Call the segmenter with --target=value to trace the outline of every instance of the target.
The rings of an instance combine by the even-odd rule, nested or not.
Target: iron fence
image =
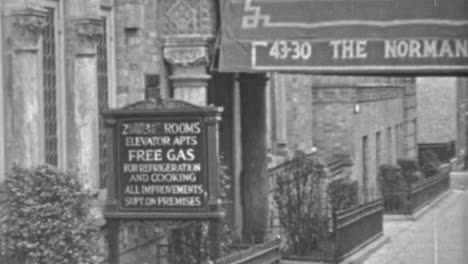
[[[291,260],[304,260],[325,263],[338,263],[375,240],[383,236],[383,199],[378,199],[341,211],[333,211],[331,218],[331,230],[326,233],[324,237],[320,239],[316,249],[312,250],[307,256],[286,256],[285,258]]]
[[[277,264],[281,263],[280,240],[281,239],[277,238],[260,244],[254,245],[233,245],[231,248],[233,249],[233,253],[227,255],[213,261],[210,261],[205,264],[272,264]]]
[[[205,261],[204,264],[277,264],[281,263],[280,240],[281,239],[277,238],[258,244],[234,244],[229,247],[229,253],[217,259],[213,260]],[[169,246],[166,244],[158,244],[156,250],[156,264],[169,264],[168,255],[168,250]]]
[[[434,176],[427,178],[421,180],[409,185],[408,187],[403,190],[398,190],[390,192],[384,194],[384,206],[386,214],[412,214],[432,201],[448,190],[450,185],[450,176],[451,166],[448,164],[444,164],[439,168],[439,172]]]
[[[327,188],[332,181],[343,177],[345,170],[350,164],[348,155],[341,158],[335,158],[325,165],[327,173],[319,180],[320,184],[319,193],[321,208],[317,210],[317,214],[324,216],[325,224],[315,247],[305,256],[299,256],[287,255],[285,258],[292,260],[302,260],[331,263],[337,263],[344,259],[357,250],[378,238],[383,236],[383,216],[384,208],[383,199],[379,188],[367,186],[359,186],[357,196],[353,198],[355,204],[343,210],[339,210],[332,208]],[[268,227],[270,235],[280,235],[288,240],[286,230],[282,229],[274,197],[278,182],[277,177],[285,177],[286,180],[279,181],[284,184],[296,184],[296,180],[287,171],[289,167],[290,163],[286,163],[269,170],[268,176],[270,185],[269,193],[270,209]],[[310,155],[302,157],[304,159],[314,159],[317,155]],[[286,249],[285,254],[289,254]]]

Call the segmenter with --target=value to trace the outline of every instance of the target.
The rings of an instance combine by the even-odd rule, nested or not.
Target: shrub
[[[378,180],[381,190],[382,194],[391,193],[398,191],[403,191],[408,189],[409,185],[402,175],[400,167],[395,165],[389,164],[383,164],[379,166]]]
[[[320,181],[325,175],[325,169],[323,164],[317,160],[301,157],[297,157],[285,165],[284,170],[279,171],[276,178],[277,182],[277,187],[274,192],[274,199],[277,205],[280,224],[286,235],[286,252],[290,254],[303,256],[309,253],[317,247],[318,241],[323,236],[326,231],[327,217],[323,215],[322,211],[323,207],[321,199]]]
[[[96,263],[96,255],[97,229],[92,226],[93,219],[89,215],[92,196],[82,186],[76,175],[60,172],[49,166],[41,166],[30,169],[21,168],[15,165],[12,172],[0,186],[0,234],[4,241],[5,254],[8,259],[14,259],[19,262],[42,264],[53,264],[68,263],[77,264]]]
[[[357,181],[353,181],[348,178],[343,178],[334,180],[329,184],[327,188],[327,192],[332,209],[338,211],[346,209],[354,206],[358,204],[358,185]]]
[[[377,179],[383,196],[386,204],[390,205],[398,208],[407,204],[408,202],[409,188],[409,184],[406,180],[402,175],[400,167],[395,165],[389,164],[384,164],[379,166],[379,173]]]
[[[418,174],[419,169],[418,162],[414,159],[405,158],[397,159],[397,163],[401,170],[401,173],[407,184],[410,184],[419,181],[421,178],[419,172]]]

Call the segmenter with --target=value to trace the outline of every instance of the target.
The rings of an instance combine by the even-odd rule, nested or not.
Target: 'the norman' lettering
[[[439,40],[434,39],[430,40],[420,40],[412,39],[410,40],[386,40],[384,44],[384,49],[385,51],[384,58],[388,59],[395,58],[468,58],[468,39]]]

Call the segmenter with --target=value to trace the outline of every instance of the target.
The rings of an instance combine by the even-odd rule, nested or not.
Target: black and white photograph
[[[0,264],[468,264],[468,0],[0,0]]]

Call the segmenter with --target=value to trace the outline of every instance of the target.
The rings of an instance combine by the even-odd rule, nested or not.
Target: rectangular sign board
[[[106,125],[108,150],[111,154],[109,158],[110,168],[108,173],[111,177],[108,183],[108,200],[105,212],[106,218],[167,219],[199,219],[218,218],[222,216],[218,202],[219,187],[218,170],[217,124],[220,120],[220,109],[215,107],[202,107],[191,105],[185,102],[171,99],[165,99],[169,108],[160,109],[159,105],[152,102],[142,101],[137,109],[133,106],[122,109],[105,111],[102,115]]]
[[[223,0],[221,7],[222,29],[219,70],[229,72],[262,71],[286,71],[320,73],[397,74],[459,74],[468,72],[468,1],[458,0],[309,0]]]
[[[118,183],[120,195],[120,209],[129,211],[166,210],[187,210],[204,208],[207,204],[208,194],[208,184],[206,163],[205,132],[201,118],[143,118],[141,119],[125,119],[119,121],[118,130],[118,150],[119,154]]]

